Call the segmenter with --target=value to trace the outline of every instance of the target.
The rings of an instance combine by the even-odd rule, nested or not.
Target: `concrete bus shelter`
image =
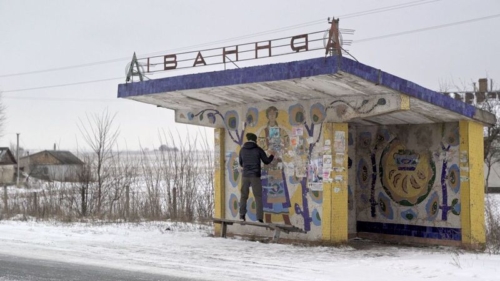
[[[238,153],[245,140],[245,133],[252,132],[258,136],[258,145],[278,156],[278,161],[263,170],[263,187],[264,219],[266,223],[290,224],[302,229],[306,233],[288,233],[283,238],[341,244],[354,236],[380,240],[478,247],[485,243],[484,210],[483,127],[495,124],[495,116],[470,105],[425,88],[390,74],[347,58],[334,56],[206,73],[193,74],[119,85],[117,96],[175,110],[176,122],[212,127],[215,131],[215,218],[238,219],[239,190],[241,174],[238,169]],[[228,229],[229,233],[240,235],[268,235],[264,228],[235,225]],[[255,203],[251,197],[248,203],[248,220],[256,220]],[[215,232],[222,231],[217,224]]]

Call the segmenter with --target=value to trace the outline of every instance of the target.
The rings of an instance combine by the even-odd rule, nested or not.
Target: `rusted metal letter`
[[[290,45],[292,50],[296,52],[298,52],[301,50],[309,51],[308,50],[308,34],[304,34],[302,35],[298,35],[291,38],[291,42]],[[304,45],[299,46],[295,46],[295,40],[297,40],[298,39],[305,39]]]
[[[164,58],[164,70],[167,70],[176,69],[177,65],[177,57],[174,53],[173,55],[165,55]]]
[[[237,55],[236,56],[236,60],[234,61],[238,61],[238,47],[237,45],[235,50],[230,50],[226,51],[226,47],[223,48],[223,62],[226,63],[226,55],[233,54]]]
[[[342,55],[340,42],[339,29],[339,19],[332,19],[331,26],[329,33],[328,42],[325,49],[325,55],[326,55],[331,51],[333,51],[336,55],[340,56]]]
[[[207,65],[206,64],[206,63],[202,55],[201,56],[201,52],[198,52],[197,56],[194,62],[193,67],[195,67],[199,64]]]
[[[268,44],[269,45],[259,46],[257,41],[255,44],[255,59],[259,58],[258,57],[258,50],[267,49],[268,49],[269,55],[269,57],[273,56],[271,54],[271,42],[269,39]]]

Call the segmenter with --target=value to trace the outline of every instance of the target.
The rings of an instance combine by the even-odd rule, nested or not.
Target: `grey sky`
[[[131,57],[134,51],[141,55],[215,41],[324,19],[324,23],[202,48],[230,46],[235,44],[282,37],[327,29],[326,17],[336,16],[415,1],[410,0],[344,1],[186,1],[12,1],[0,0],[0,75],[19,73]],[[461,86],[463,82],[470,86],[473,80],[484,77],[492,78],[500,84],[500,40],[496,34],[500,24],[500,17],[471,23],[389,38],[356,43],[356,40],[492,15],[500,13],[500,0],[447,0],[435,1],[425,0],[432,3],[340,20],[340,28],[356,29],[355,34],[344,38],[355,40],[348,50],[361,62],[438,91],[440,81],[452,81]],[[200,128],[175,123],[173,111],[137,102],[117,99],[117,86],[123,79],[73,86],[14,92],[13,90],[119,77],[123,77],[128,58],[117,62],[67,70],[20,76],[0,77],[0,83],[7,119],[0,145],[5,146],[15,142],[17,132],[21,133],[21,145],[32,151],[51,148],[55,142],[63,149],[73,149],[84,144],[76,123],[87,114],[99,113],[106,109],[116,114],[116,125],[120,127],[120,146],[138,150],[140,141],[144,147],[159,147],[158,130],[178,130],[182,134],[195,134]],[[297,60],[298,56],[286,56],[282,58],[258,60],[257,64],[266,64],[286,60]],[[299,58],[322,56],[322,52],[313,52]],[[171,72],[163,75],[179,75],[183,72]],[[212,130],[207,128],[208,137],[213,138]],[[152,79],[162,77],[156,74]]]

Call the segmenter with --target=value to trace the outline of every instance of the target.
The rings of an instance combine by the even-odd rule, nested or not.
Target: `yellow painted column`
[[[334,243],[338,243],[347,242],[348,238],[348,147],[347,143],[348,133],[348,123],[324,123],[324,136],[323,143],[324,147],[330,147],[330,149],[325,149],[325,154],[323,157],[323,171],[328,170],[328,163],[331,162],[332,168],[329,179],[323,178],[323,194],[322,217],[322,237],[323,241]]]
[[[216,218],[225,218],[225,156],[224,158],[225,152],[225,128],[215,128],[214,131],[214,148],[215,152],[214,159],[214,168],[215,172],[214,179],[214,207],[215,205],[214,216]],[[221,224],[214,224],[214,229],[215,235],[221,235]]]
[[[483,125],[472,121],[463,120],[459,122],[460,146],[460,152],[459,156],[460,168],[461,226],[462,230],[462,243],[466,246],[474,247],[475,248],[484,246],[486,240],[485,235],[484,196],[484,160]]]

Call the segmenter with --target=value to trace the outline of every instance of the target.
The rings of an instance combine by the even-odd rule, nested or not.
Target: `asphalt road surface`
[[[157,275],[100,267],[75,264],[25,258],[7,255],[0,255],[0,281],[53,281],[57,280],[72,281],[88,281],[92,280],[107,281],[161,281],[180,281],[197,280],[195,279],[188,279],[165,275]]]

